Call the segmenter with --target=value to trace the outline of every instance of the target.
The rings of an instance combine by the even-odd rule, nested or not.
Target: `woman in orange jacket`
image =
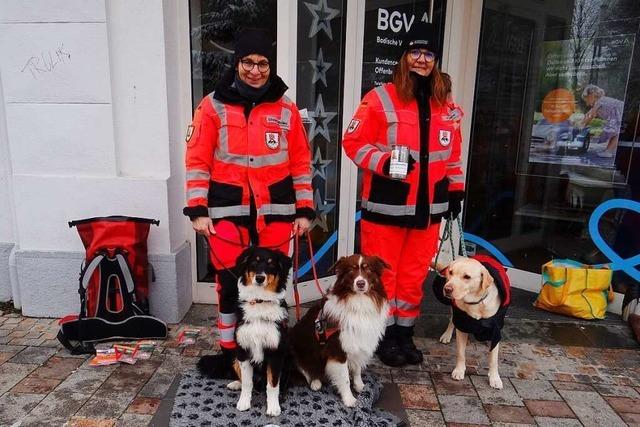
[[[187,132],[186,171],[187,205],[183,211],[191,220],[194,231],[209,238],[210,258],[217,272],[219,310],[218,323],[223,362],[218,364],[221,371],[226,371],[235,355],[236,344],[234,336],[238,295],[235,267],[237,257],[250,244],[278,249],[288,255],[291,233],[303,234],[310,226],[310,222],[314,217],[310,150],[299,112],[295,104],[284,95],[287,85],[270,69],[273,62],[273,42],[267,31],[258,29],[249,29],[240,33],[235,42],[234,66],[218,83],[214,92],[206,96],[198,106]]]
[[[379,357],[386,365],[420,364],[424,358],[413,342],[413,329],[420,312],[423,284],[437,247],[441,219],[446,216],[454,217],[459,214],[464,193],[464,180],[460,158],[461,145],[460,124],[461,111],[448,99],[447,88],[436,65],[435,36],[430,25],[415,23],[404,44],[405,50],[393,72],[393,81],[376,88],[365,95],[343,138],[343,145],[347,154],[363,171],[361,237],[361,251],[366,254],[381,256],[390,266],[382,276],[390,307],[386,332],[378,350]],[[407,178],[393,180],[389,175],[391,152],[394,145],[406,146],[410,152]]]

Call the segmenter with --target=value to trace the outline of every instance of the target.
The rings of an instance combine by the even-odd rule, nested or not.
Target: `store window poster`
[[[529,157],[530,162],[606,168],[613,168],[622,124],[624,102],[635,40],[634,34],[601,37],[581,38],[565,40],[547,41],[543,43],[538,88],[531,135]]]

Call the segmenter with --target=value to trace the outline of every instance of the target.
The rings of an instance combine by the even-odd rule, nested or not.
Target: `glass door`
[[[475,238],[477,251],[489,251],[513,267],[509,272],[516,277],[515,286],[539,290],[541,265],[553,258],[569,258],[587,264],[610,263],[614,271],[614,290],[621,292],[640,277],[636,269],[629,260],[640,252],[639,168],[637,150],[640,79],[637,39],[640,26],[640,5],[635,1],[566,0],[547,4],[546,8],[514,0],[488,0],[484,2],[469,163],[467,198],[465,206],[465,231]]]

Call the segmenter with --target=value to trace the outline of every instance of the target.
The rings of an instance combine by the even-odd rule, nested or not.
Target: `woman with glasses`
[[[459,129],[462,113],[448,97],[447,87],[436,64],[437,57],[435,32],[429,24],[415,23],[403,44],[406,48],[393,71],[393,81],[376,88],[365,95],[344,135],[343,145],[347,154],[363,172],[361,200],[361,249],[364,254],[381,256],[390,266],[382,277],[390,308],[385,335],[378,349],[378,355],[383,363],[392,366],[421,363],[424,357],[413,342],[414,326],[420,314],[423,284],[438,244],[440,223],[442,217],[457,216],[464,194],[464,180],[460,159],[461,141]],[[405,146],[409,154],[406,178],[400,178],[391,162],[392,150]]]
[[[187,132],[186,168],[187,202],[184,212],[191,220],[194,231],[208,238],[211,260],[217,272],[219,310],[218,323],[222,355],[207,361],[201,361],[201,366],[216,367],[212,374],[229,372],[236,348],[234,336],[238,295],[235,267],[237,257],[249,244],[278,249],[288,255],[292,233],[303,234],[309,227],[315,215],[311,183],[310,150],[299,112],[295,104],[284,95],[287,85],[271,70],[274,60],[272,39],[266,30],[248,28],[236,37],[233,68],[221,78],[214,91],[203,99],[197,108]]]

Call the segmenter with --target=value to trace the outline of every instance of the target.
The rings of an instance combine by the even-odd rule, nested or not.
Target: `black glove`
[[[448,219],[454,220],[453,219],[457,218],[461,211],[461,203],[464,198],[464,192],[460,191],[449,192],[449,198],[448,209],[444,216],[447,220]]]
[[[409,154],[408,161],[407,175],[414,169],[415,169],[416,160],[410,155]],[[391,157],[387,158],[383,166],[383,167],[382,171],[384,175],[389,176],[390,164],[390,158]]]

